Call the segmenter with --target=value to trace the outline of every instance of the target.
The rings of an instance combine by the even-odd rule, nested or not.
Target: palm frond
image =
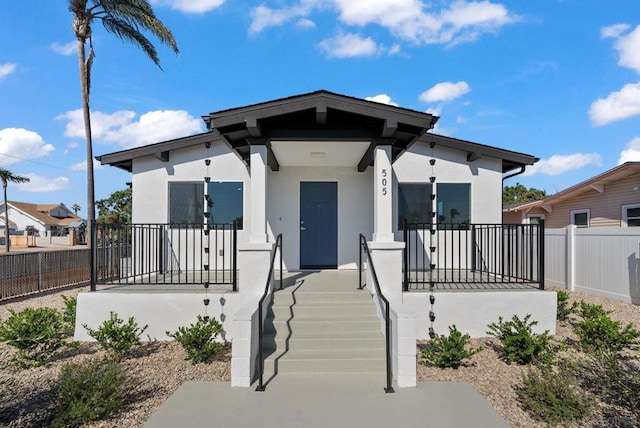
[[[106,30],[123,40],[132,43],[142,49],[147,55],[157,66],[161,68],[159,59],[156,48],[154,46],[145,36],[127,21],[107,15],[101,19]]]

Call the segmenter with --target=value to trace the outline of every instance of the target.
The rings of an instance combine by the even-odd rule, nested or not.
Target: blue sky
[[[443,1],[439,0],[151,0],[160,19],[173,30],[181,52],[178,56],[158,45],[163,71],[159,70],[142,52],[108,34],[97,24],[94,28],[95,57],[91,98],[95,155],[201,132],[205,129],[199,116],[220,110],[323,89],[352,96],[372,99],[440,115],[436,133],[535,155],[542,160],[524,176],[512,180],[554,193],[613,167],[626,160],[640,160],[640,1],[632,0]],[[2,3],[0,16],[0,167],[31,178],[30,184],[9,186],[9,200],[86,206],[85,155],[75,42],[66,1],[21,0]],[[96,199],[104,198],[130,180],[129,174],[107,166],[96,169]]]

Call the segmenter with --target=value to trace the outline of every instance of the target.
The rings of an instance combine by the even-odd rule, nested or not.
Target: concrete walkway
[[[496,428],[509,426],[472,386],[464,383],[434,382],[419,383],[416,388],[397,389],[395,394],[385,394],[382,381],[375,382],[367,376],[350,375],[346,376],[308,375],[279,375],[276,380],[268,384],[265,392],[255,392],[253,388],[232,388],[228,382],[185,382],[143,426],[147,428],[187,427],[192,428],[216,426],[238,428],[285,428],[394,427],[413,428],[436,427],[440,428],[455,427]]]

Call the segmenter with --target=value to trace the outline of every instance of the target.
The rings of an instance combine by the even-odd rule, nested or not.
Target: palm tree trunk
[[[83,112],[85,129],[87,165],[87,224],[89,228],[89,232],[86,239],[88,247],[91,248],[92,244],[91,239],[91,229],[95,216],[95,211],[94,202],[95,198],[94,191],[94,170],[93,165],[92,142],[91,124],[89,100],[89,72],[86,61],[85,50],[85,39],[77,37],[78,57]]]
[[[9,229],[9,227],[8,206],[7,201],[7,183],[3,183],[3,195],[4,199],[5,219],[5,242],[6,250],[7,254],[10,250]]]

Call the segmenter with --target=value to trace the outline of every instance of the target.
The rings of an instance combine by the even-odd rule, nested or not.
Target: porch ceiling
[[[360,161],[369,147],[370,141],[275,141],[271,140],[271,146],[272,150],[277,159],[280,166],[339,166],[350,167],[357,166]]]

